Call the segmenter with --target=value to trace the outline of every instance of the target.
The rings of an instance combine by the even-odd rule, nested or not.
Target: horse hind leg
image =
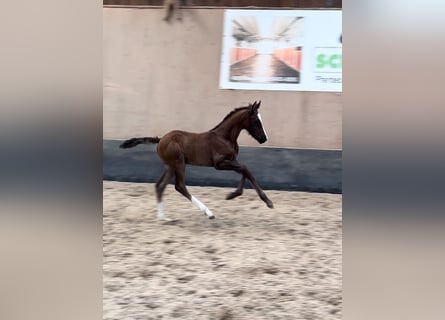
[[[156,184],[156,190],[158,206],[157,217],[161,220],[166,220],[163,206],[162,197],[166,187],[168,184],[173,174],[173,170],[168,166],[165,166],[165,170],[163,174]]]
[[[186,187],[185,182],[185,162],[182,157],[182,159],[178,160],[177,165],[175,168],[175,175],[176,179],[175,184],[175,189],[181,194],[193,203],[198,209],[206,214],[209,219],[214,219],[215,217],[208,207],[206,206],[200,201],[189,193]]]

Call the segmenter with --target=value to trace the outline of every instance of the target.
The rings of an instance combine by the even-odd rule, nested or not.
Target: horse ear
[[[256,110],[256,106],[257,102],[255,101],[253,104],[249,103],[249,110],[250,114],[254,114],[254,113]]]
[[[261,99],[259,102],[255,101],[255,103],[253,105],[253,110],[254,112],[258,110],[261,103]]]

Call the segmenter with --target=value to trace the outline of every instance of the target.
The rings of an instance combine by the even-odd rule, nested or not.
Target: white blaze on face
[[[266,137],[267,140],[268,138],[268,136],[266,130],[265,130],[261,115],[262,114],[258,113],[258,117],[260,121],[264,132]]]

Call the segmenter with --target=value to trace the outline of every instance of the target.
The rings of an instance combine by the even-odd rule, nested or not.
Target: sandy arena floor
[[[342,195],[273,191],[264,191],[274,203],[275,209],[269,209],[257,196],[254,190],[247,189],[242,196],[232,200],[223,200],[232,189],[203,187],[188,187],[189,192],[209,207],[217,218],[211,221],[169,184],[164,195],[165,214],[174,222],[163,223],[156,220],[156,199],[153,184],[140,184],[104,181],[103,220],[104,265],[103,319],[209,319],[213,320],[244,319],[254,320],[289,319],[341,319],[342,297],[341,277],[342,245]]]

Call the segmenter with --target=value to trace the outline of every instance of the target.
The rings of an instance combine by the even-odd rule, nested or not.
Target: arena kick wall
[[[122,150],[118,148],[120,140],[138,136],[161,136],[173,128],[198,132],[209,130],[222,120],[224,116],[234,108],[258,100],[262,100],[260,111],[269,137],[265,145],[260,146],[246,133],[242,133],[238,141],[241,145],[240,160],[247,165],[264,189],[313,191],[341,193],[342,116],[342,93],[273,91],[219,90],[219,80],[224,9],[184,9],[182,22],[173,21],[169,24],[163,21],[164,11],[159,8],[103,8],[103,154],[104,158],[103,175],[105,180],[155,182],[163,170],[155,151],[155,146],[139,146],[132,149]],[[187,185],[236,186],[239,180],[237,173],[215,171],[211,168],[187,167]]]

